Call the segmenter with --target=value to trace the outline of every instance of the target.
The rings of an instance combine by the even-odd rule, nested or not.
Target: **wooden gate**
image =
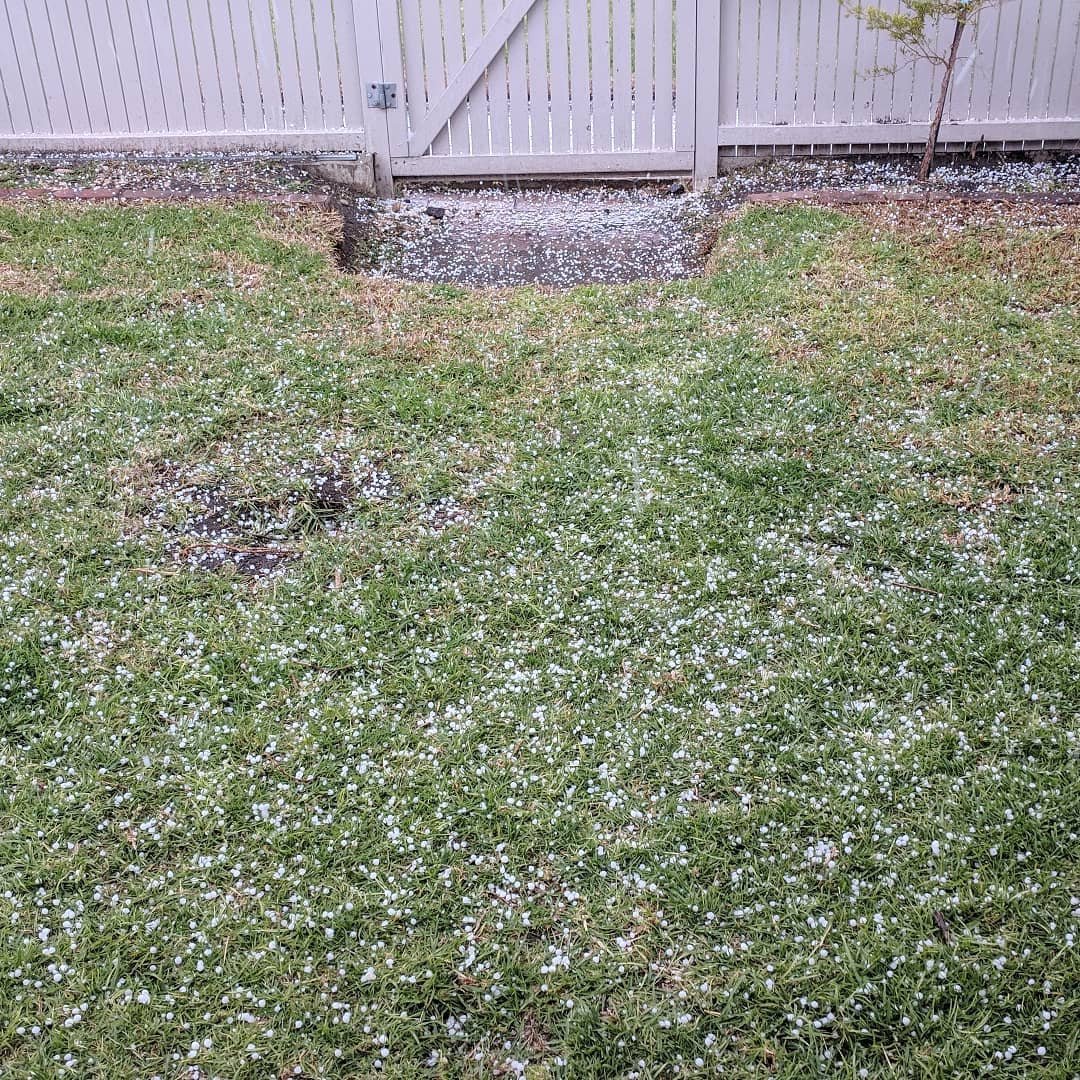
[[[397,177],[460,177],[689,172],[695,168],[696,129],[699,122],[698,52],[702,44],[701,9],[715,9],[717,36],[719,4],[712,0],[461,0],[373,0],[377,20],[380,76],[365,87],[369,99],[385,117],[386,132],[376,120],[368,124],[372,148]],[[711,146],[715,171],[715,140],[705,119],[705,145]],[[715,39],[706,70],[716,67]]]

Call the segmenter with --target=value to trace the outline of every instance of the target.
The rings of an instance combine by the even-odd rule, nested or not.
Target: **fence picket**
[[[916,68],[914,64],[907,60],[897,44],[893,43],[891,48],[892,56],[891,63],[897,68],[891,80],[891,101],[888,115],[885,119],[890,123],[901,123],[912,116],[915,97],[915,78]]]
[[[533,153],[550,153],[552,143],[551,116],[551,86],[547,23],[547,3],[540,0],[526,16],[526,40],[528,71],[528,91],[530,144]]]
[[[316,0],[312,3],[313,29],[323,110],[323,125],[326,130],[342,129],[344,125],[343,91],[335,41],[335,29],[333,19],[334,9],[323,0]]]
[[[654,16],[655,63],[655,96],[651,146],[657,149],[668,149],[674,147],[674,113],[675,91],[674,57],[675,41],[675,15],[672,0],[656,0]]]
[[[1029,103],[1028,116],[1049,117],[1054,88],[1056,69],[1061,52],[1060,45],[1062,29],[1065,23],[1065,0],[1043,0],[1043,12],[1040,22],[1040,41],[1036,48],[1036,63],[1041,58],[1049,58],[1049,62],[1042,65],[1042,78],[1038,90],[1033,86]]]
[[[573,139],[571,113],[569,44],[566,0],[550,0],[547,6],[550,65],[551,151],[556,152],[569,152],[573,146]]]
[[[991,84],[993,70],[994,46],[997,36],[997,26],[1001,8],[994,6],[980,12],[970,33],[965,51],[965,63],[970,64],[970,89],[968,99],[968,116],[973,119],[988,119]]]
[[[821,16],[821,0],[800,0],[797,23],[797,38],[795,62],[795,100],[792,123],[798,125],[814,124],[816,107],[815,82],[817,71],[818,40]]]
[[[156,41],[145,0],[131,0],[127,4],[128,30],[130,34],[136,66],[133,73],[139,82],[146,114],[147,127],[151,131],[166,131],[170,129],[170,124],[164,89],[162,82]]]
[[[263,130],[267,127],[259,79],[259,68],[248,0],[227,0],[237,72],[237,78],[245,130]]]
[[[51,133],[55,132],[53,117],[39,64],[32,30],[27,17],[27,8],[23,2],[8,3],[8,24],[13,43],[15,63],[20,76],[23,93],[30,120],[30,130]]]
[[[311,0],[291,0],[291,15],[299,72],[304,114],[304,126],[311,130],[325,130],[326,124],[313,22]]]
[[[568,31],[572,140],[572,151],[579,153],[590,152],[592,144],[592,125],[589,59],[588,13],[585,5],[568,0]]]
[[[1037,69],[1035,61],[1035,46],[1039,28],[1039,17],[1032,4],[1031,8],[1018,3],[1018,22],[1012,74],[1010,86],[1008,118],[1022,118],[1028,115],[1029,102],[1036,82],[1041,82],[1046,73]],[[1045,3],[1039,3],[1039,9],[1045,8]]]
[[[175,9],[170,0],[153,0],[152,20],[160,35],[168,39],[174,60],[178,90],[176,99],[172,104],[173,113],[182,113],[186,129],[195,132],[207,131],[206,119],[191,22],[185,10]]]
[[[833,67],[834,74],[833,89],[833,116],[836,123],[851,124],[855,117],[855,91],[858,74],[853,60],[857,57],[858,34],[860,27],[860,21],[840,6],[838,10],[836,56],[838,61]]]
[[[443,50],[445,38],[442,26],[440,0],[420,0],[421,35],[426,94],[429,105],[437,101],[447,84],[447,72]],[[445,126],[432,143],[432,151],[437,154],[446,154],[450,152],[449,131]]]
[[[152,41],[156,60],[156,71],[160,86],[165,117],[165,130],[182,130],[187,121],[183,89],[180,77],[178,61],[171,31],[167,0],[145,0],[147,21],[146,31]]]
[[[509,104],[511,147],[513,154],[527,154],[531,152],[529,112],[529,92],[527,74],[526,27],[520,23],[512,32],[507,43],[506,59],[509,89]]]
[[[689,151],[694,150],[696,115],[694,87],[697,79],[697,61],[696,38],[697,4],[688,0],[676,0],[675,13],[675,99],[674,103],[675,121],[674,148]]]
[[[776,57],[776,99],[774,113],[775,122],[779,124],[794,124],[798,86],[798,59],[800,43],[797,30],[800,11],[796,1],[794,19],[785,6],[777,5],[774,52]]]
[[[989,109],[990,118],[995,120],[1008,118],[1009,114],[1009,101],[1016,47],[1016,34],[1019,29],[1019,3],[1016,16],[1006,7],[1000,9],[993,57]]]
[[[1061,23],[1057,35],[1055,60],[1052,66],[1050,80],[1051,84],[1046,115],[1050,118],[1062,118],[1070,115],[1069,104],[1070,83],[1077,63],[1077,51],[1080,46],[1080,2],[1076,0],[1066,0],[1062,5]]]
[[[74,129],[72,122],[72,86],[65,80],[73,74],[77,77],[77,70],[65,74],[57,51],[48,7],[40,1],[24,4],[34,57],[40,76],[50,120],[54,133],[59,134],[71,133]],[[76,96],[81,95],[81,88],[76,85]]]
[[[336,54],[333,63],[333,70],[339,75],[340,81],[343,116],[344,129],[358,132],[364,130],[363,93],[364,73],[360,71],[357,44],[358,27],[356,23],[353,0],[343,0],[335,3],[333,11],[333,35]]]
[[[5,11],[5,17],[0,20],[0,85],[2,85],[12,134],[34,133],[43,129],[35,128],[23,82],[23,77],[19,60],[18,50],[11,32],[9,18]]]
[[[616,0],[612,7],[611,30],[612,70],[611,86],[613,117],[613,147],[616,151],[632,149],[633,139],[634,102],[632,92],[633,61],[632,48],[631,9],[629,2]]]
[[[508,155],[511,151],[511,125],[509,109],[509,74],[507,64],[506,47],[500,49],[487,70],[487,84],[490,142],[492,155]],[[501,12],[503,5],[499,0],[483,0],[484,28],[486,34]]]
[[[8,100],[8,93],[4,81],[4,73],[0,67],[0,136],[15,134],[15,126]]]
[[[593,119],[593,151],[609,151],[612,147],[611,57],[610,0],[592,0],[589,6],[591,51],[590,60],[590,91]]]
[[[946,122],[967,119],[971,114],[971,105],[974,88],[975,38],[974,32],[976,27],[972,26],[965,35],[964,46],[958,54],[957,64],[951,80],[945,115]],[[951,27],[949,32],[951,48]]]
[[[1075,117],[1080,115],[1080,75],[1077,71],[1076,57],[1080,54],[1080,7],[1077,7],[1074,13],[1075,21],[1075,28],[1072,35],[1072,49],[1069,55],[1072,59],[1069,65],[1069,75],[1067,89],[1065,95],[1065,117]]]
[[[463,66],[465,57],[463,15],[462,4],[457,0],[443,0],[443,32],[446,68],[447,75]],[[470,154],[470,110],[467,96],[465,102],[455,112],[449,121],[450,143],[453,154]]]
[[[469,135],[471,154],[489,154],[492,148],[489,115],[488,90],[488,74],[486,71],[481,80],[476,84],[467,97],[469,116]],[[483,14],[480,2],[465,3],[463,15],[466,58],[478,46],[483,36]]]
[[[278,62],[274,36],[272,13],[267,0],[250,0],[249,9],[261,105],[265,126],[271,130],[284,130],[286,126],[282,69]]]
[[[258,25],[259,5],[264,2],[268,5],[269,30],[272,38],[270,55],[278,57],[284,125],[286,130],[305,130],[305,113],[302,86],[300,76],[300,64],[296,43],[296,38],[292,28],[292,12],[290,0],[253,0]]]
[[[55,94],[63,98],[63,108],[67,123],[66,129],[71,132],[83,132],[91,130],[85,92],[82,84],[81,71],[66,15],[66,5],[55,0],[39,5],[31,5],[29,10],[35,31],[46,44],[42,47],[45,52],[51,52],[55,62],[56,78]]]
[[[107,131],[111,129],[109,104],[101,76],[99,59],[87,12],[85,0],[68,0],[65,7],[68,29],[74,48],[88,116],[86,133]],[[0,41],[2,41],[4,20],[0,15]],[[184,130],[185,125],[181,124],[177,130]],[[4,65],[0,58],[0,69]]]
[[[870,84],[870,104],[867,119],[873,123],[887,122],[891,114],[895,90],[896,64],[898,60],[896,43],[886,35],[871,33],[867,35],[872,41],[872,53],[871,66],[868,73]],[[891,0],[890,7],[896,8],[899,0]]]
[[[191,36],[193,45],[194,60],[203,107],[205,126],[208,131],[226,131],[224,102],[215,48],[214,37],[207,0],[188,0]]]
[[[755,0],[736,0],[730,6],[738,8],[736,82],[737,124],[756,124],[764,122],[764,118],[759,115],[757,99],[758,43],[759,24],[756,16],[758,8]]]
[[[782,0],[762,0],[757,7],[757,73],[754,92],[758,123],[774,124],[781,118],[778,114],[778,72],[779,66],[778,39]]]
[[[875,117],[875,92],[878,81],[874,74],[877,50],[881,43],[881,35],[871,30],[861,20],[856,23],[855,32],[856,36],[854,54],[855,67],[852,92],[851,122],[857,124],[872,123]]]
[[[410,118],[415,114],[421,115],[426,108],[428,96],[425,82],[422,37],[420,4],[419,0],[401,0],[399,11],[402,30],[402,56],[405,75],[408,114]]]
[[[655,97],[654,63],[658,42],[654,20],[654,0],[636,0],[633,13],[633,34],[634,46],[631,111],[632,115],[631,136],[633,149],[641,151],[652,149],[654,145]]]
[[[739,90],[738,69],[739,41],[739,6],[737,1],[721,4],[721,21],[719,51],[719,112],[718,121],[721,126],[732,127],[736,125],[738,118],[738,94]]]

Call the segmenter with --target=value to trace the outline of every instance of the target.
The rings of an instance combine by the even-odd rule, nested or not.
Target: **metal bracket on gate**
[[[368,83],[367,88],[367,103],[369,107],[382,110],[388,110],[397,106],[397,85],[393,83]]]

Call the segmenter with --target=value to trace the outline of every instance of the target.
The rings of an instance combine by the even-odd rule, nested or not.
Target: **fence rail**
[[[419,151],[415,136],[451,76],[514,0],[0,0],[0,148],[362,150],[385,119],[365,104],[365,83],[382,80],[382,67],[401,72],[405,102],[402,138],[414,173],[453,173],[447,159],[465,145],[472,163],[498,155],[501,170],[557,169],[556,155],[566,154],[567,171],[587,171],[599,131],[613,130],[608,165],[629,160],[643,143],[671,164],[695,142],[699,149],[715,126],[718,147],[880,147],[906,145],[923,138],[937,80],[927,63],[903,64],[890,40],[847,14],[839,0],[547,0],[519,6],[526,12],[446,122]],[[1006,0],[982,13],[967,36],[945,116],[943,140],[1008,146],[1080,141],[1080,0]],[[716,12],[716,42],[701,39],[702,8]],[[696,66],[696,107],[680,73],[687,62]],[[682,116],[686,126],[670,141],[665,126]],[[503,114],[512,142],[500,136]]]

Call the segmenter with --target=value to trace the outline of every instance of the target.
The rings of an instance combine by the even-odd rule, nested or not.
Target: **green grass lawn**
[[[544,1077],[1076,1075],[1080,1065],[1080,218],[1028,228],[990,215],[943,230],[910,216],[756,208],[723,225],[711,275],[679,284],[489,293],[368,281],[332,269],[323,218],[282,219],[258,206],[75,209],[42,203],[0,209],[0,1068],[9,1077]]]

